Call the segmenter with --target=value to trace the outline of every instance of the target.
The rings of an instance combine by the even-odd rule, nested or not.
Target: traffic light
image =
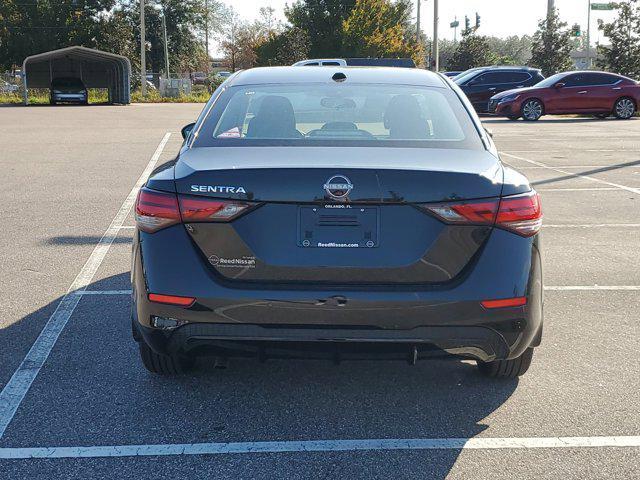
[[[480,27],[481,19],[480,15],[476,12],[476,19],[475,28],[478,29]]]
[[[468,31],[470,30],[470,21],[468,17],[468,16],[465,15],[465,30]]]
[[[581,28],[579,24],[574,24],[572,27],[571,31],[571,35],[575,37],[580,37],[581,35]]]

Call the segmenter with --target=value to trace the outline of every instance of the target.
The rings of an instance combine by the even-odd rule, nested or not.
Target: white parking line
[[[133,290],[84,290],[82,291],[72,292],[73,294],[82,296],[85,295],[131,295]]]
[[[543,224],[543,228],[636,228],[640,227],[640,224],[634,223],[622,224],[617,224]]]
[[[84,293],[110,248],[136,199],[137,192],[152,171],[160,156],[171,134],[166,132],[155,152],[109,226],[95,247],[89,258],[50,317],[36,340],[16,371],[0,393],[0,439],[4,434],[6,429],[49,355],[61,333],[75,309],[81,297],[78,293]]]
[[[591,286],[545,286],[543,290],[552,291],[640,291],[640,285],[619,285],[615,286],[599,285],[593,285]]]
[[[601,436],[599,437],[548,437],[502,438],[446,438],[424,439],[380,439],[334,440],[279,441],[181,444],[131,445],[105,446],[69,447],[0,448],[0,459],[61,458],[81,458],[159,456],[238,454],[301,452],[379,451],[410,450],[528,449],[605,448],[640,448],[640,436]]]
[[[621,189],[636,194],[640,194],[640,189],[638,188],[627,187],[627,186],[603,180],[587,175],[580,174],[567,171],[560,168],[553,167],[545,164],[544,163],[531,160],[504,152],[502,152],[502,155],[505,155],[515,159],[525,161],[532,164],[570,176],[581,178],[584,178],[591,181],[607,185]]]
[[[577,168],[581,169],[586,168],[606,168],[611,165],[558,165],[553,168],[563,168],[568,169]],[[522,170],[529,170],[544,169],[549,167],[543,166],[516,166],[515,168]]]
[[[619,189],[615,187],[584,187],[582,188],[545,188],[535,189],[539,192],[566,192],[587,191],[618,191]]]

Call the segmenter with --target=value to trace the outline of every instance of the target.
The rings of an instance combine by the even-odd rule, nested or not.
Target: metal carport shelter
[[[60,77],[76,77],[81,79],[87,88],[108,88],[110,103],[130,104],[130,89],[131,67],[129,59],[123,56],[79,46],[73,46],[26,57],[24,61],[22,71],[24,87],[24,103],[28,105],[28,88],[49,88],[53,78]]]

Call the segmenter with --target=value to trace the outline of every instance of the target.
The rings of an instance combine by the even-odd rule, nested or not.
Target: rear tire
[[[498,378],[513,379],[525,374],[529,368],[533,357],[534,348],[528,348],[521,356],[510,360],[499,360],[488,362],[478,362],[478,368],[483,375],[492,378]]]
[[[149,372],[160,375],[179,375],[187,372],[193,368],[195,362],[193,358],[159,354],[153,351],[144,341],[140,341],[138,345],[142,362],[145,367]]]
[[[544,113],[544,107],[541,101],[536,99],[529,99],[523,103],[521,110],[522,117],[526,121],[535,121],[539,120]]]
[[[624,97],[617,100],[614,106],[614,112],[615,116],[619,119],[629,119],[635,115],[636,111],[636,106],[635,102],[631,99],[627,97]]]

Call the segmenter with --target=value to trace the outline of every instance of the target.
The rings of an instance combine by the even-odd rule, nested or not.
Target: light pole
[[[146,96],[146,61],[145,52],[146,48],[145,29],[145,4],[144,0],[140,0],[140,27],[141,51],[140,55],[141,61],[141,92],[143,97]]]
[[[591,69],[592,65],[591,62],[590,47],[591,17],[591,0],[587,0],[588,6],[588,11],[587,30],[586,43],[587,65],[587,69]]]
[[[552,14],[555,8],[555,0],[548,0],[547,18],[549,18]]]
[[[439,55],[438,32],[438,6],[439,0],[434,0],[434,25],[433,48],[434,70],[436,72],[440,71],[439,70]]]
[[[416,11],[416,41],[419,45],[421,40],[420,29],[420,14],[421,0],[417,0]]]
[[[168,45],[168,41],[166,25],[166,16],[163,8],[162,17],[162,22],[164,37],[164,47],[165,61],[166,75],[167,81],[170,77],[170,67],[169,62]]]

